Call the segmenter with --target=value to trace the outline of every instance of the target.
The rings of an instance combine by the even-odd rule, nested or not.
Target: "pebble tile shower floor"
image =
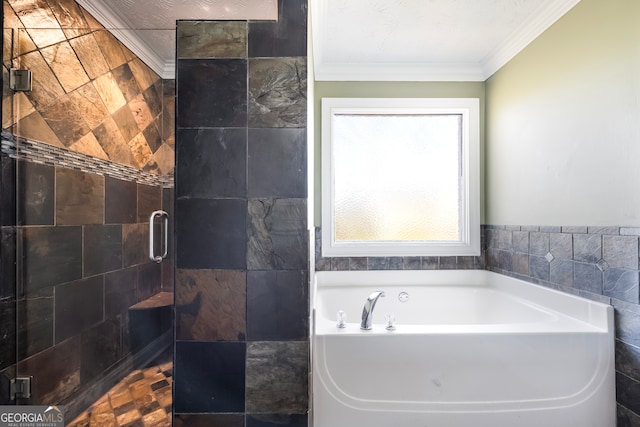
[[[168,362],[142,369],[135,370],[114,387],[68,425],[68,427],[171,427],[172,402],[173,361]]]

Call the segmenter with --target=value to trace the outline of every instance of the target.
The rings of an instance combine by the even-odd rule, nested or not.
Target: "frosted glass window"
[[[340,241],[362,240],[374,241],[459,240],[459,199],[461,115],[368,115],[340,114],[333,117],[334,172],[335,180],[335,240]]]
[[[471,138],[471,123],[477,123],[477,100],[409,99],[374,99],[324,98],[323,106],[323,255],[330,256],[402,255],[466,255],[479,253],[479,210],[478,195],[472,189],[478,189],[478,129],[475,138]],[[470,161],[477,164],[470,169]]]

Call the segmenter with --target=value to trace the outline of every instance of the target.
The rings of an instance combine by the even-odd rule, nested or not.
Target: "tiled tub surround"
[[[640,228],[618,227],[556,227],[534,226],[485,226],[486,256],[487,269],[520,278],[566,292],[575,294],[613,305],[616,319],[616,382],[618,410],[618,427],[640,426],[640,289],[639,244]]]
[[[325,258],[321,256],[320,228],[316,228],[316,271],[363,270],[442,269],[486,269],[613,305],[616,318],[616,380],[619,427],[640,427],[640,334],[640,273],[639,244],[640,228],[622,227],[500,226],[484,225],[482,232],[482,255],[478,257],[411,257]]]
[[[2,154],[1,218],[2,222],[2,296],[3,320],[0,324],[3,350],[0,354],[1,387],[0,402],[9,403],[5,379],[15,376],[16,365],[19,373],[33,376],[32,404],[64,404],[70,417],[82,409],[132,369],[134,361],[129,347],[128,307],[164,289],[172,290],[172,259],[159,266],[148,259],[148,219],[151,212],[164,207],[172,212],[173,188],[161,188],[159,175],[140,176],[146,183],[156,179],[155,185],[143,184],[80,170],[39,163],[26,157],[39,150],[13,151],[10,143],[5,143]],[[79,155],[59,147],[55,161],[65,164],[79,159]],[[17,359],[8,353],[12,342],[17,342]],[[81,162],[84,169],[95,166]]]
[[[306,426],[308,407],[309,346],[308,241],[306,191],[306,1],[280,0],[278,22],[244,22],[178,21],[176,169],[176,237],[177,241],[176,302],[176,332],[174,426],[214,425],[224,427]]]
[[[485,269],[484,258],[484,254],[481,256],[420,256],[398,257],[323,257],[322,252],[321,227],[315,227],[315,271],[356,271],[379,270],[426,270],[449,269]]]
[[[73,0],[4,0],[3,99],[2,129],[20,136],[98,158],[163,175],[171,174],[174,166],[174,131],[175,85],[173,80],[163,80],[134,55],[89,14]],[[29,92],[13,92],[8,89],[8,71],[10,67],[30,69],[33,73],[33,90]]]

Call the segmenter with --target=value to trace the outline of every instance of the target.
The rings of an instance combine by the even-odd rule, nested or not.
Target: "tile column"
[[[308,337],[309,297],[308,284],[306,116],[306,1],[280,0],[278,22],[186,21],[178,22],[177,99],[176,228],[177,259],[176,290],[175,425],[264,426],[307,426],[308,403],[309,344]]]

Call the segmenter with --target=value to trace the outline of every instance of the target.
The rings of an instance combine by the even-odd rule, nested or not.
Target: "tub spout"
[[[373,311],[376,303],[379,298],[385,295],[383,291],[378,291],[371,293],[364,305],[362,314],[361,329],[366,330],[372,329]]]

